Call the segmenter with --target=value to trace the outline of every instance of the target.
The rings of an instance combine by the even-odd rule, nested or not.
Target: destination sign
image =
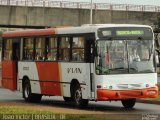
[[[133,35],[143,35],[144,33],[144,31],[142,30],[118,30],[120,31],[116,31],[116,35],[119,36],[127,36],[130,35],[128,36]]]
[[[98,37],[101,39],[109,39],[109,40],[113,39],[120,40],[118,39],[123,40],[121,39],[135,40],[140,38],[146,40],[152,40],[153,38],[153,33],[151,28],[143,27],[115,27],[111,28],[102,28],[98,29]]]

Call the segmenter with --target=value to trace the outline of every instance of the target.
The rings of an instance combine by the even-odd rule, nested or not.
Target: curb
[[[160,105],[160,101],[152,100],[147,100],[141,99],[137,99],[137,102],[142,103],[155,104]]]

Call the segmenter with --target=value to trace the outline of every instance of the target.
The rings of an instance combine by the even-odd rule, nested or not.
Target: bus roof
[[[152,28],[151,27],[147,25],[143,25],[129,24],[95,24],[89,25],[91,24],[85,24],[87,25],[83,25],[78,27],[57,27],[46,29],[41,29],[25,30],[15,31],[5,32],[3,33],[3,37],[7,38],[14,37],[21,37],[38,36],[44,36],[58,34],[74,34],[89,33],[93,33],[97,31],[97,29],[101,28],[112,27],[148,27]]]

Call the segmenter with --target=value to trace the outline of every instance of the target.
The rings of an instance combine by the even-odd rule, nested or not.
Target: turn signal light
[[[156,94],[156,91],[152,91],[154,90],[150,91],[147,91],[147,95],[151,95]]]

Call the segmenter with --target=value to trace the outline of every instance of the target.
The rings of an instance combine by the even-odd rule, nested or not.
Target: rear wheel
[[[25,80],[23,84],[23,96],[25,100],[25,101],[30,102],[40,102],[42,97],[42,95],[38,94],[33,94],[31,91],[31,86],[29,80]]]
[[[87,106],[88,104],[88,100],[86,99],[82,99],[82,92],[79,84],[75,85],[75,86],[72,93],[72,97],[74,102],[76,106],[83,107]]]
[[[125,108],[133,108],[136,102],[136,99],[127,99],[125,100],[121,100],[122,104]]]

